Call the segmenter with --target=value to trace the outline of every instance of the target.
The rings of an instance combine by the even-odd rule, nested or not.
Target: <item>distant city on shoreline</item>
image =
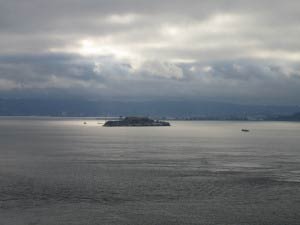
[[[283,106],[261,105],[247,105],[227,103],[191,101],[159,101],[137,102],[92,101],[80,100],[54,100],[32,99],[0,99],[0,116],[33,116],[70,117],[90,117],[113,118],[118,118],[124,116],[146,116],[156,119],[179,120],[222,120],[245,121],[300,121],[300,106]]]

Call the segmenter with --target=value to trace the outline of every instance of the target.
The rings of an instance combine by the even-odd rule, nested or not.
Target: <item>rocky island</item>
[[[139,127],[148,126],[170,126],[170,123],[168,122],[156,120],[153,120],[147,117],[125,117],[124,119],[118,120],[107,121],[103,126],[108,127],[120,127],[141,126]]]

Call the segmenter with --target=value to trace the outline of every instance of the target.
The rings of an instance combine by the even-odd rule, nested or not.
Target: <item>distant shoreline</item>
[[[222,118],[218,119],[218,118],[213,119],[207,118],[200,119],[188,118],[178,118],[158,117],[151,117],[151,118],[167,120],[168,121],[223,121],[244,122],[300,122],[300,120],[284,119],[270,119],[272,118],[266,119],[256,119],[258,120],[252,119],[226,119]],[[92,116],[38,116],[34,115],[30,116],[6,116],[0,115],[0,119],[51,119],[71,119],[69,120],[75,119],[96,120],[117,120],[121,117],[112,117]]]

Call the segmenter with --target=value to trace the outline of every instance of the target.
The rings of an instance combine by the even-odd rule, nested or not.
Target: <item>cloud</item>
[[[40,96],[46,93],[49,98],[60,93],[61,97],[69,95],[87,98],[97,98],[106,97],[140,99],[153,98],[198,98],[227,101],[273,103],[278,101],[293,104],[299,104],[299,96],[300,28],[298,22],[300,18],[300,1],[291,0],[287,3],[277,0],[220,0],[216,1],[180,0],[113,0],[109,1],[99,0],[59,0],[47,1],[29,0],[25,2],[17,0],[0,1],[0,92],[6,96]]]
[[[232,62],[231,60],[225,61],[215,61],[210,64],[202,63],[163,63],[159,61],[146,61],[138,67],[134,67],[123,61],[110,56],[89,58],[82,56],[66,54],[43,54],[45,55],[0,56],[1,83],[0,90],[3,96],[15,96],[14,92],[26,96],[37,97],[46,95],[50,96],[71,97],[78,96],[88,98],[99,99],[103,98],[140,100],[149,99],[179,99],[186,98],[194,99],[243,102],[262,102],[267,101],[271,103],[298,103],[300,79],[299,65],[295,64],[278,65],[259,61],[243,60]]]

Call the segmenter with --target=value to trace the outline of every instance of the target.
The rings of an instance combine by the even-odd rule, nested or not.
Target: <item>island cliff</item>
[[[109,127],[113,127],[130,126],[166,126],[170,126],[170,123],[168,122],[156,120],[153,120],[149,118],[145,117],[125,117],[125,118],[121,120],[112,121],[108,121],[102,126]]]

